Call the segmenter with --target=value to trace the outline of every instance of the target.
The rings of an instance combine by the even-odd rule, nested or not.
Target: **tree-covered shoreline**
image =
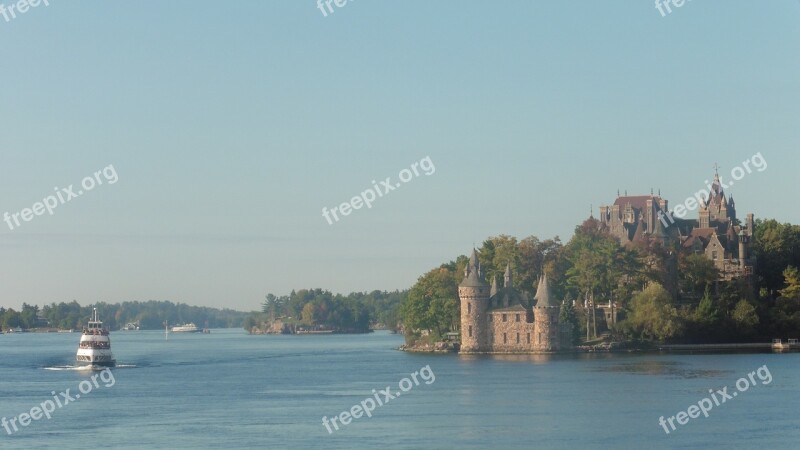
[[[165,321],[171,324],[194,323],[199,327],[205,326],[207,321],[209,328],[230,328],[239,327],[248,313],[226,309],[195,306],[167,301],[129,301],[111,304],[103,302],[83,305],[74,300],[70,302],[53,303],[40,307],[24,303],[20,311],[0,307],[0,327],[5,331],[15,328],[30,329],[35,328],[82,329],[90,318],[95,307],[98,312],[98,317],[110,330],[117,330],[129,323],[137,323],[142,330],[153,329],[163,329]]]
[[[575,324],[577,336],[589,341],[594,340],[595,317],[593,305],[613,305],[621,320],[608,325],[606,340],[623,341],[687,343],[768,342],[773,338],[799,338],[800,332],[800,226],[769,220],[756,220],[753,250],[757,262],[754,277],[723,281],[712,261],[701,254],[688,251],[677,244],[665,245],[656,239],[623,245],[594,219],[590,218],[577,227],[570,241],[564,244],[556,237],[545,240],[532,236],[520,240],[504,234],[486,239],[478,250],[481,267],[488,284],[497,277],[501,282],[504,269],[510,264],[517,289],[533,299],[538,277],[546,273],[556,296],[571,306],[563,315]],[[401,310],[408,344],[429,343],[446,338],[446,333],[460,331],[460,307],[457,292],[468,258],[461,255],[422,275],[410,290]]]
[[[299,331],[326,331],[340,333],[360,333],[369,332],[373,327],[396,330],[399,322],[399,308],[408,291],[379,291],[351,293],[345,296],[320,289],[302,289],[283,296],[267,294],[261,313],[252,313],[245,320],[244,329],[253,334],[278,333],[290,333]]]

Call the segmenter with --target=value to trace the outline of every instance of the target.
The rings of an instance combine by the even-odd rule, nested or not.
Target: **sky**
[[[800,162],[800,1],[690,1],[662,15],[651,1],[350,1],[323,14],[314,0],[288,0],[87,2],[51,0],[0,22],[0,212],[10,215],[0,226],[0,307],[76,300],[80,303],[162,300],[243,310],[259,309],[265,295],[318,287],[337,292],[407,289],[424,273],[496,235],[570,239],[575,226],[621,193],[646,194],[658,190],[674,206],[702,188],[718,163],[723,180],[759,152],[767,166],[746,174],[725,191],[735,197],[738,213],[800,224],[796,179]],[[346,202],[360,208],[327,220],[322,213]],[[376,186],[383,192],[366,208],[365,201]],[[50,197],[52,214],[34,205]],[[386,176],[395,189],[383,193]]]

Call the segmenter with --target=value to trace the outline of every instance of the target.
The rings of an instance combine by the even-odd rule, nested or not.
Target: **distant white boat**
[[[191,333],[203,331],[197,327],[194,323],[188,323],[181,325],[173,326],[170,330],[175,333],[181,332],[184,333]]]
[[[123,331],[136,331],[140,330],[140,326],[138,321],[136,322],[127,323],[127,324],[120,329]]]

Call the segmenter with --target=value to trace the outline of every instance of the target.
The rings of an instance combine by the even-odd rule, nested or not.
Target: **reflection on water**
[[[540,364],[542,363],[546,363],[553,360],[554,358],[563,357],[563,355],[545,354],[493,354],[491,355],[459,355],[459,359],[463,361],[475,361],[491,359],[491,360],[511,362],[531,362]]]
[[[598,372],[607,372],[665,376],[676,378],[710,378],[719,377],[733,372],[728,370],[700,369],[693,369],[685,368],[686,364],[681,362],[669,361],[656,361],[651,360],[620,364],[608,366],[594,367],[589,371]]]

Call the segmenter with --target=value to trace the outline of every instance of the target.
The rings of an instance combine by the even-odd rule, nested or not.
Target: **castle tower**
[[[739,267],[741,270],[745,270],[746,256],[746,250],[745,246],[747,237],[746,233],[743,228],[738,235],[738,251]]]
[[[559,328],[559,317],[560,307],[550,291],[546,275],[543,275],[540,279],[536,295],[534,297],[537,302],[534,308],[534,350],[539,351],[556,351],[560,349]]]
[[[512,284],[513,282],[512,277],[511,266],[508,262],[504,276],[504,286],[505,288],[509,288],[513,287]]]
[[[699,228],[710,228],[710,212],[708,208],[707,204],[703,203],[700,208],[698,213],[699,217]]]
[[[458,288],[461,310],[461,352],[480,352],[488,350],[488,337],[487,328],[490,288],[483,280],[476,250],[474,248],[465,271],[465,277]]]

